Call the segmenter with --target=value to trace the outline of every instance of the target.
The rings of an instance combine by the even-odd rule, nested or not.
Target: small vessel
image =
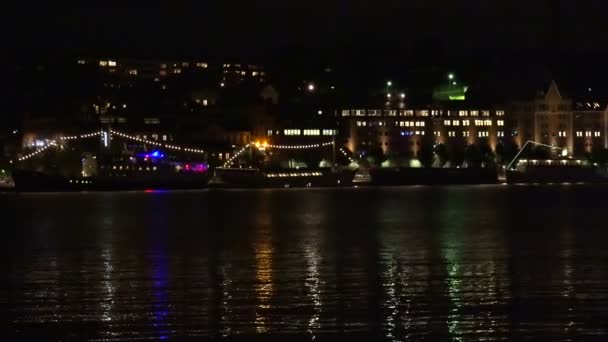
[[[608,182],[608,176],[603,173],[601,169],[587,160],[579,159],[520,159],[515,168],[507,169],[506,176],[507,183],[581,183],[601,183]]]
[[[355,172],[350,170],[341,170],[337,171],[330,169],[308,169],[286,170],[262,170],[254,168],[216,168],[209,182],[209,187],[214,188],[280,188],[303,187],[330,187],[351,186]]]

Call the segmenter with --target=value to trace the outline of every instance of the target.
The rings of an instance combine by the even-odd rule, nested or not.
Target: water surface
[[[45,340],[137,340],[276,337],[306,340],[354,338],[396,341],[607,340],[608,332],[608,187],[573,186],[522,186],[414,187],[376,189],[352,189],[152,192],[45,194],[0,194],[4,248],[8,262],[2,299],[6,317],[4,340],[34,338]]]

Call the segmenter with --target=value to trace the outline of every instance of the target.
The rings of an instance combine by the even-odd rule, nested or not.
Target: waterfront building
[[[578,98],[563,96],[556,82],[552,80],[546,92],[539,93],[534,100],[513,102],[509,109],[509,120],[512,127],[515,142],[520,148],[526,141],[531,140],[550,145],[567,148],[570,154],[576,156],[582,156],[592,152],[594,148],[608,148],[608,101],[595,98],[592,89],[586,89]]]

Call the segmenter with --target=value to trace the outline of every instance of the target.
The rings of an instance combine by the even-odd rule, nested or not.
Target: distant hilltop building
[[[222,87],[238,83],[249,80],[253,80],[261,83],[265,82],[266,73],[263,67],[255,64],[223,63],[214,64],[206,61],[196,60],[150,60],[128,59],[105,58],[97,59],[88,59],[82,58],[77,60],[77,65],[88,66],[93,66],[107,74],[134,79],[145,79],[152,80],[159,83],[171,78],[191,74],[197,74],[206,73],[212,75],[216,85]]]

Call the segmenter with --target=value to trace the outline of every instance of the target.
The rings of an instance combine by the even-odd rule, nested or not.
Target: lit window
[[[463,120],[462,123],[463,126],[468,126],[470,125],[470,121],[468,120]]]
[[[462,134],[463,132],[463,137],[469,137],[469,131],[463,131]]]
[[[273,132],[273,130],[268,130],[267,133],[268,136],[272,136]]]
[[[477,110],[472,111],[470,112],[470,116],[477,116],[479,115]]]
[[[204,105],[202,106],[207,106],[208,104],[208,100],[207,99],[203,99],[202,104]]]
[[[504,120],[497,120],[497,126],[504,126]]]
[[[504,111],[500,110],[496,111],[496,116],[504,116]]]
[[[452,123],[453,126],[460,126],[460,121],[458,120],[453,120]]]
[[[166,64],[162,64],[160,65],[161,69],[166,69],[167,65]]]
[[[429,116],[429,111],[427,110],[421,110],[417,112],[417,115],[420,116],[425,117]]]
[[[86,62],[83,60],[78,60],[77,63],[81,65],[85,64]]]
[[[152,134],[152,139],[157,140],[158,140],[158,134]]]
[[[566,131],[559,131],[558,134],[559,137],[566,137],[567,135],[566,136]]]
[[[361,110],[356,110],[355,113],[356,116],[365,116],[365,110],[363,110],[359,109]]]
[[[301,130],[299,129],[285,129],[284,131],[284,135],[290,135],[288,136],[295,135],[299,135],[301,134]]]
[[[601,137],[601,132],[599,131],[595,131],[594,134],[595,137]]]
[[[163,141],[167,141],[167,135],[162,135],[162,139]]]
[[[456,136],[456,132],[454,131],[449,131],[448,134],[449,137],[454,137]]]
[[[132,69],[130,70],[129,71],[129,75],[134,75],[135,77],[138,73],[137,69]]]
[[[482,111],[482,116],[490,116],[490,112],[486,110]]]
[[[328,136],[332,136],[336,134],[336,130],[332,129],[323,129],[323,135]]]
[[[115,67],[117,64],[117,62],[112,60],[109,60],[108,62],[108,66],[113,67]]]
[[[498,131],[498,137],[504,137],[504,131]]]
[[[478,134],[479,137],[489,137],[489,132],[487,131],[479,131]]]
[[[492,126],[492,120],[484,120],[484,126]]]
[[[187,62],[183,62],[181,63],[182,67],[189,67],[189,63]]]
[[[318,129],[304,129],[303,131],[303,135],[308,136],[316,136],[320,135],[320,130]]]
[[[414,111],[412,110],[406,110],[405,113],[406,116],[412,116],[414,115]]]
[[[108,65],[107,61],[99,61],[99,65],[103,67],[107,66]]]
[[[592,132],[590,131],[586,131],[585,134],[586,137],[591,137],[592,136]]]
[[[173,70],[174,74],[181,74],[181,70],[180,68],[176,68]]]
[[[440,137],[441,136],[441,132],[439,131],[435,131],[434,134],[435,136]]]
[[[451,120],[444,120],[444,125],[447,126],[451,126]]]
[[[202,68],[206,68],[208,67],[207,63],[202,62],[198,62],[197,61],[196,66]]]
[[[581,131],[577,131],[576,134],[577,137],[583,137],[583,132]]]
[[[342,116],[348,116],[350,115],[350,111],[348,110],[342,110]]]
[[[468,114],[466,110],[460,110],[459,112],[459,116],[467,116]]]

